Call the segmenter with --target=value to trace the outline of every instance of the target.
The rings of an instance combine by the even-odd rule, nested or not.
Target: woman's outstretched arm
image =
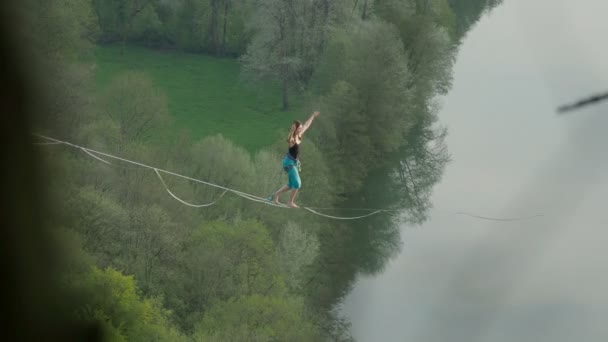
[[[315,117],[316,117],[321,114],[319,113],[321,112],[316,111],[312,113],[312,114],[301,127],[300,130],[299,134],[300,136],[304,134],[304,133],[310,126]]]

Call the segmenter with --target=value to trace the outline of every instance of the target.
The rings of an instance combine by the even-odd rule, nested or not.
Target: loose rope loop
[[[99,155],[117,160],[144,168],[153,170],[156,174],[168,193],[176,200],[185,205],[196,208],[208,207],[216,203],[217,201],[205,204],[196,204],[190,203],[176,196],[169,188],[160,174],[161,172],[178,177],[206,185],[224,190],[220,197],[221,198],[226,192],[230,192],[236,195],[251,201],[282,208],[291,208],[283,204],[277,204],[267,199],[223,186],[190,177],[155,167],[131,160],[81,146],[65,141],[63,141],[38,134],[32,134],[36,136],[50,141],[49,145],[63,144],[81,150],[91,157],[106,164],[117,166],[97,155]],[[307,207],[302,208],[317,215],[328,218],[340,220],[351,220],[365,218],[379,213],[386,210],[378,210],[366,215],[354,217],[341,217],[328,215],[317,212],[312,209]]]
[[[193,204],[185,201],[181,199],[171,192],[164,180],[160,174],[158,169],[155,168],[154,170],[156,174],[165,188],[168,193],[176,200],[185,205],[196,208],[208,207],[216,203],[217,200],[210,203],[204,204]],[[218,198],[218,200],[223,197],[223,195],[228,191],[224,191]]]

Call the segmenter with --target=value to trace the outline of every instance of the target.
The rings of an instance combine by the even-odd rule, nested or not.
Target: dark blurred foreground
[[[88,324],[71,321],[67,315],[75,303],[71,295],[60,291],[58,286],[61,257],[43,220],[46,195],[41,180],[43,175],[30,134],[30,120],[35,112],[42,115],[45,107],[36,91],[35,74],[29,74],[25,63],[27,54],[19,42],[18,26],[19,18],[11,2],[0,3],[1,79],[0,83],[1,125],[3,131],[1,135],[3,152],[1,169],[2,207],[1,216],[3,232],[0,242],[0,259],[2,263],[1,320],[0,339],[6,341],[40,341],[101,340],[99,329]]]

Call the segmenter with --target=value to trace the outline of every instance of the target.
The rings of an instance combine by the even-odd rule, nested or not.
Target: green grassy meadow
[[[175,127],[166,127],[172,130],[187,129],[195,139],[219,133],[251,152],[276,142],[288,128],[293,119],[305,119],[308,114],[302,110],[301,99],[292,99],[292,110],[285,112],[281,111],[280,92],[277,84],[252,85],[243,80],[241,76],[239,61],[232,59],[220,59],[204,55],[170,51],[160,51],[137,47],[127,47],[121,55],[121,46],[98,46],[95,51],[97,64],[96,82],[100,90],[108,85],[113,77],[126,70],[141,70],[151,76],[157,86],[164,90],[169,100],[169,110],[175,121]]]

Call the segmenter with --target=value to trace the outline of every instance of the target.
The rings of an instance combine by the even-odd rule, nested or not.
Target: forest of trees
[[[104,165],[75,150],[49,148],[44,154],[52,213],[46,220],[66,254],[67,264],[59,282],[78,299],[71,312],[72,318],[98,323],[111,341],[350,341],[349,323],[333,310],[352,286],[357,274],[379,272],[400,247],[399,223],[422,223],[430,206],[430,194],[449,158],[444,141],[446,130],[437,124],[437,97],[451,89],[451,71],[458,46],[471,25],[501,0],[61,0],[57,1],[25,0],[20,4],[25,23],[21,36],[27,43],[39,86],[44,92],[34,124],[37,131],[232,188],[258,194],[271,194],[284,176],[276,166],[284,147],[281,141],[252,155],[220,135],[193,141],[186,132],[170,133],[165,129],[172,121],[166,97],[145,72],[126,72],[115,78],[104,93],[95,90],[93,48],[97,44],[136,44],[159,49],[175,49],[239,59],[244,74],[254,82],[273,79],[280,88],[282,108],[290,108],[292,96],[305,94],[322,110],[324,120],[317,120],[306,144],[305,190],[299,195],[302,202],[326,203],[330,206],[394,208],[402,212],[349,223],[330,221],[298,211],[268,208],[227,195],[204,211],[183,206],[166,195],[154,173],[127,165]],[[203,202],[218,199],[222,192],[169,176],[165,182],[181,197]]]

